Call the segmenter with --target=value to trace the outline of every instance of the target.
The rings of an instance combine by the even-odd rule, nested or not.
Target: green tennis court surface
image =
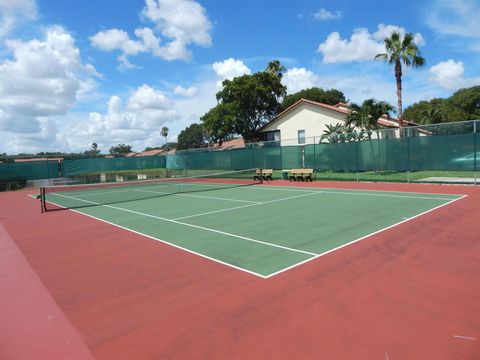
[[[197,189],[192,192],[169,193],[162,184],[144,184],[140,186],[77,189],[73,191],[50,192],[46,194],[46,201],[104,221],[147,236],[232,267],[263,277],[269,277],[377,232],[459,199],[463,195],[452,195],[394,192],[269,186],[261,185],[212,189],[213,184],[204,183],[205,191]],[[145,194],[145,198],[138,198],[139,193]]]

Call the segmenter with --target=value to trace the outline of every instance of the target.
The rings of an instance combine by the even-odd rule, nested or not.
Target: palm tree
[[[274,60],[270,62],[269,62],[265,71],[279,78],[280,80],[283,76],[283,74],[286,70],[286,69],[278,60]]]
[[[165,139],[165,146],[166,150],[168,150],[167,145],[167,138],[169,130],[167,127],[162,127],[161,132],[161,137],[162,135]]]
[[[343,132],[343,128],[342,124],[338,123],[334,124],[336,125],[331,124],[327,124],[325,125],[326,129],[324,130],[322,135],[320,139],[320,143],[321,142],[326,139],[329,143],[335,143],[339,142],[339,140],[338,135],[342,133]]]
[[[399,127],[403,127],[402,96],[402,64],[408,67],[422,67],[425,63],[425,59],[420,56],[420,52],[414,41],[414,36],[412,33],[408,33],[403,36],[398,32],[393,32],[390,37],[384,38],[386,53],[376,54],[375,59],[386,60],[389,64],[394,64],[395,68],[395,74],[397,90],[397,100],[398,98],[397,112],[399,120]]]
[[[347,126],[359,127],[362,131],[365,130],[370,138],[371,132],[373,130],[379,129],[378,121],[381,116],[385,115],[390,118],[390,112],[394,109],[391,105],[386,102],[382,101],[377,101],[373,99],[369,99],[364,101],[361,105],[353,104],[350,105],[350,111],[347,116],[345,122]]]

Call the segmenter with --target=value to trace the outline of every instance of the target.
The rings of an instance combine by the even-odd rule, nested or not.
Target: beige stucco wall
[[[318,142],[325,129],[327,124],[332,125],[339,123],[344,124],[345,118],[346,115],[306,103],[302,103],[270,124],[265,127],[262,131],[280,130],[280,133],[282,146],[297,144],[298,130],[305,130],[305,144],[313,143],[313,137],[317,137],[314,142]]]
[[[298,130],[305,130],[305,144],[319,143],[321,137],[326,129],[326,125],[344,124],[346,115],[341,113],[310,104],[306,103],[301,103],[290,111],[266,126],[261,132],[267,131],[280,130],[280,138],[282,146],[298,144]],[[382,131],[373,131],[371,135],[372,139],[385,138],[385,136],[399,138],[399,129],[385,129]],[[355,128],[355,130],[360,131],[360,128]]]

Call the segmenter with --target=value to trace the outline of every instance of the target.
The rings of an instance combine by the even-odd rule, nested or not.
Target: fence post
[[[407,183],[410,183],[410,167],[411,169],[410,162],[411,161],[410,154],[410,138],[411,137],[407,136],[407,171]]]
[[[280,151],[280,171],[281,169],[283,174],[283,168],[284,170],[283,163],[283,152],[282,148],[283,148],[281,143],[281,141],[279,145]]]
[[[301,162],[302,168],[305,168],[305,145],[303,145],[305,144],[301,145]]]
[[[355,161],[356,177],[356,181],[359,182],[359,175],[358,170],[359,166],[358,159],[358,145],[359,139],[357,137],[357,133],[355,136]]]
[[[474,121],[474,128],[473,132],[474,140],[474,184],[476,187],[477,183],[477,121]]]
[[[184,163],[185,173],[185,177],[189,176],[188,175],[188,157],[187,153],[185,153],[184,158]]]

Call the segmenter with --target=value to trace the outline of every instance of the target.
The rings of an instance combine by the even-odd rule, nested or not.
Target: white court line
[[[302,250],[291,248],[284,246],[266,242],[222,231],[205,227],[200,226],[186,223],[175,220],[149,214],[127,209],[115,206],[102,204],[87,200],[60,194],[55,195],[63,197],[77,200],[105,207],[127,212],[143,216],[152,218],[185,226],[195,228],[236,238],[269,246],[279,248],[293,252],[301,253],[313,256],[316,256],[317,254],[310,252]]]
[[[407,219],[359,238],[350,242],[329,250],[305,260],[268,275],[262,275],[246,269],[207,256],[171,243],[131,229],[121,226],[82,212],[73,209],[69,209],[75,212],[98,220],[138,234],[143,235],[154,240],[159,241],[172,246],[200,256],[225,265],[251,274],[266,279],[272,277],[299,266],[347,246],[365,239],[369,237],[399,225],[445,206],[462,199],[469,195],[458,195],[459,197],[446,202],[446,203],[438,206]],[[185,224],[175,220],[165,219],[167,221],[175,222],[184,225],[190,226],[190,224]],[[71,197],[76,200],[98,204],[87,200]],[[322,192],[320,191],[307,194],[300,196],[307,196]],[[58,206],[64,207],[51,201],[47,201]],[[119,210],[128,211],[127,209],[119,208]],[[278,201],[282,201],[286,199],[278,199]],[[261,187],[262,189],[266,189],[268,187]],[[103,205],[102,206],[112,207],[113,206]],[[258,188],[260,187],[252,187],[252,189]],[[273,246],[274,244],[265,243]],[[268,189],[272,191],[277,189]],[[298,190],[303,192],[307,190]],[[57,194],[55,194],[61,196],[63,195]]]
[[[457,338],[471,340],[477,340],[475,339],[477,338],[473,337],[458,335],[454,335],[455,338]]]
[[[340,192],[348,191],[357,192],[363,192],[367,193],[369,192],[393,194],[407,194],[430,195],[434,195],[457,196],[462,196],[465,194],[442,194],[425,192],[409,191],[382,190],[362,189],[357,189],[333,188],[327,188],[310,186],[302,187],[295,186],[263,185],[258,184],[250,188],[255,189],[263,189],[277,191],[299,191],[301,192],[317,190],[325,191],[334,190]]]
[[[196,252],[187,248],[177,245],[165,240],[134,230],[111,222],[89,214],[71,208],[67,208],[59,204],[49,200],[48,202],[61,208],[67,209],[71,211],[94,219],[108,224],[122,229],[136,234],[144,236],[148,238],[165,244],[184,251],[221,264],[250,274],[261,278],[265,279],[265,275],[231,264],[215,258],[210,257],[204,254]]]
[[[335,248],[329,250],[323,253],[319,254],[312,258],[307,259],[303,261],[288,267],[276,272],[270,274],[265,277],[269,278],[306,263],[345,247],[360,241],[387,230],[402,224],[406,222],[421,216],[445,206],[464,198],[468,195],[463,195],[462,197],[452,200],[446,203],[433,208],[416,215],[406,220],[404,220],[389,226],[366,235],[347,243],[341,245]]]
[[[169,194],[177,196],[200,198],[219,200],[225,201],[240,202],[256,204],[261,204],[261,202],[251,201],[247,200],[235,199],[216,197],[198,195],[194,195],[183,193],[173,193],[150,190],[134,189],[133,190],[133,191],[140,192],[152,193],[163,194]]]
[[[377,190],[355,190],[354,192],[350,192],[342,191],[342,189],[337,189],[340,191],[330,191],[323,188],[317,188],[320,190],[317,192],[321,192],[329,194],[348,195],[371,196],[383,197],[400,198],[427,199],[425,200],[439,200],[446,201],[453,200],[450,198],[434,197],[420,196],[406,195],[386,194],[368,193],[365,191],[373,191],[377,192]],[[251,189],[262,190],[282,191],[305,192],[310,192],[314,191],[314,188],[305,189],[294,188],[289,190],[288,187],[284,187],[277,189],[272,188],[264,186],[256,186]],[[417,194],[434,195],[436,194],[424,193],[411,193],[406,192],[406,194]],[[447,194],[450,195],[457,196],[461,196],[463,195],[451,194]]]
[[[76,195],[76,196],[81,197],[92,196],[101,195],[105,195],[111,194],[128,192],[132,191],[131,189],[127,189],[125,190],[111,191],[105,192],[107,191],[93,193],[81,194]],[[54,194],[58,195],[58,193],[52,193],[50,194]],[[83,191],[88,191],[86,190],[80,190]]]
[[[295,196],[284,198],[272,200],[254,204],[251,204],[240,206],[224,209],[208,212],[191,215],[176,218],[173,220],[182,220],[184,219],[196,217],[208,215],[212,214],[225,212],[248,207],[261,205],[273,203],[283,201],[289,200],[297,198],[304,197],[312,195],[320,194],[322,192],[314,192],[312,193],[311,193]]]

